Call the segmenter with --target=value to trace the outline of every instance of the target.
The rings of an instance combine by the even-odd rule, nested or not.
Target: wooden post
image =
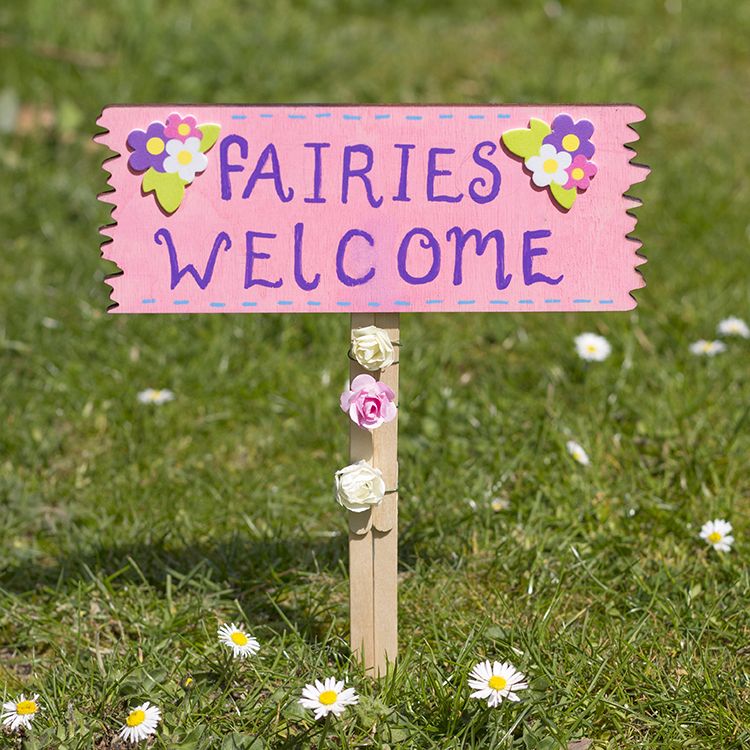
[[[360,428],[352,422],[350,430],[350,458],[352,463],[363,459],[382,471],[387,493],[381,504],[370,511],[349,514],[350,592],[350,632],[352,652],[360,658],[369,673],[379,676],[386,674],[387,663],[395,661],[397,653],[397,561],[398,466],[397,451],[398,418],[371,432]],[[351,329],[374,325],[385,330],[393,342],[400,342],[399,313],[375,314],[363,313],[351,315]],[[398,404],[398,394],[400,349],[396,348],[396,363],[378,373],[370,373],[394,390]],[[355,360],[350,363],[350,379],[367,372]]]

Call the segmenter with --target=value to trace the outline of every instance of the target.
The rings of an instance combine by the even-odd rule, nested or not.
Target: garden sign
[[[341,407],[349,416],[351,465],[336,473],[336,496],[349,518],[351,646],[370,672],[382,674],[397,649],[397,409],[400,350],[399,312],[529,312],[630,310],[636,303],[630,292],[641,287],[639,241],[629,236],[637,222],[628,210],[639,202],[625,195],[631,185],[644,179],[649,170],[630,161],[633,151],[626,145],[639,137],[629,125],[645,118],[641,109],[631,105],[335,106],[124,105],[107,107],[97,123],[106,130],[95,139],[118,154],[104,163],[112,190],[99,197],[113,204],[113,224],[104,228],[103,255],[122,270],[107,280],[112,288],[112,313],[298,313],[343,312],[351,314],[350,387],[341,397]]]

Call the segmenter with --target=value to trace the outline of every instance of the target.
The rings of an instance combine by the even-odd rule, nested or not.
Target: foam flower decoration
[[[732,316],[720,321],[717,327],[717,331],[720,335],[729,336],[738,336],[744,338],[750,338],[750,329],[745,321],[737,317]]]
[[[229,625],[225,624],[218,629],[219,641],[233,650],[233,657],[243,659],[257,653],[260,647],[259,642],[233,623]]]
[[[691,353],[697,356],[703,356],[712,357],[717,355],[726,351],[726,346],[723,342],[716,340],[708,340],[700,339],[690,345],[690,349]]]
[[[387,332],[379,327],[372,325],[352,330],[351,353],[355,360],[364,368],[370,371],[382,370],[394,363],[394,346]]]
[[[590,462],[589,456],[581,445],[573,440],[569,440],[566,444],[567,453],[578,463],[584,466],[588,466]]]
[[[337,502],[347,509],[353,512],[364,512],[379,504],[383,500],[386,489],[384,479],[380,470],[371,466],[363,459],[336,472],[335,479],[335,492]]]
[[[317,679],[314,684],[307,684],[302,691],[302,698],[298,701],[304,708],[314,711],[315,720],[320,719],[332,713],[338,718],[344,712],[347,706],[358,704],[358,696],[353,688],[345,688],[345,683],[330,676],[322,682]]]
[[[574,121],[568,114],[560,114],[553,119],[551,128],[548,123],[537,118],[530,119],[528,128],[511,129],[502,134],[502,143],[509,152],[523,161],[525,166],[530,173],[533,184],[539,187],[548,189],[551,199],[564,210],[570,209],[581,193],[588,188],[592,178],[598,169],[590,160],[596,150],[593,143],[594,124],[587,120]]]
[[[153,192],[156,202],[164,212],[171,214],[180,206],[185,194],[185,188],[193,182],[196,176],[208,167],[208,159],[205,155],[217,141],[220,131],[220,125],[210,123],[198,124],[195,117],[191,115],[183,116],[178,113],[171,113],[165,122],[152,122],[143,130],[135,129],[127,135],[126,143],[131,152],[128,163],[132,171],[144,173],[141,182],[142,193]]]
[[[602,361],[606,359],[611,352],[611,346],[605,337],[589,332],[578,335],[575,339],[575,344],[578,355],[583,359],[587,361]]]
[[[591,179],[597,172],[597,168],[595,164],[587,160],[585,156],[579,154],[574,157],[570,165],[566,170],[568,179],[564,186],[567,189],[576,188],[581,190],[585,190],[589,187]]]
[[[197,173],[206,170],[208,159],[200,150],[200,140],[194,136],[183,141],[179,139],[169,140],[166,145],[167,156],[164,161],[164,171],[168,173],[176,173],[187,185],[193,181]]]
[[[178,113],[173,113],[166,119],[166,126],[164,130],[165,136],[169,139],[178,139],[184,142],[191,137],[201,138],[203,133],[198,129],[196,118],[192,116],[181,117]]]
[[[151,704],[147,701],[141,705],[134,708],[130,711],[126,719],[125,724],[119,731],[119,736],[125,741],[135,744],[155,734],[158,726],[161,720],[161,712],[159,708]]]
[[[22,693],[16,700],[3,703],[0,718],[2,721],[2,725],[11,731],[16,732],[30,728],[32,722],[41,709],[39,702],[39,696],[36,694],[28,698]]]
[[[470,696],[477,699],[486,700],[489,707],[497,707],[506,699],[515,702],[520,700],[517,691],[528,688],[525,675],[518,671],[509,662],[486,661],[478,663],[472,670],[468,682],[469,686],[475,691]]]
[[[566,151],[573,157],[580,155],[587,159],[593,158],[595,148],[591,140],[594,130],[593,124],[589,121],[583,119],[575,122],[572,117],[566,114],[560,114],[554,118],[551,128],[551,133],[544,138],[544,144],[550,144],[558,151]]]
[[[539,154],[526,159],[525,164],[532,174],[532,182],[539,187],[547,187],[553,182],[559,185],[564,185],[569,181],[569,176],[566,170],[571,166],[572,158],[569,153],[562,151],[558,152],[553,145],[546,144],[541,147]]]
[[[713,547],[714,550],[721,552],[729,552],[734,541],[734,537],[731,535],[732,529],[732,524],[722,519],[716,519],[707,522],[701,527],[700,537]]]
[[[350,389],[346,390],[341,394],[340,401],[341,409],[349,414],[352,421],[362,428],[372,431],[384,423],[393,420],[397,414],[397,408],[394,402],[395,394],[391,388],[367,374],[361,374],[352,380]]]

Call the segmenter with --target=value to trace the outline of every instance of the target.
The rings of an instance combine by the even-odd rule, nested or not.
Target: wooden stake
[[[398,500],[397,418],[371,432],[361,429],[352,422],[350,430],[350,458],[352,463],[363,459],[382,471],[388,493],[380,505],[372,510],[362,513],[349,513],[350,594],[351,649],[360,659],[369,673],[380,676],[385,674],[389,662],[395,661],[397,650],[397,555],[398,546],[397,525]],[[372,325],[384,328],[393,342],[400,341],[399,315],[395,313],[379,314],[363,314],[351,315],[351,329]],[[394,392],[398,403],[399,364],[395,363],[379,373],[369,373],[389,386]],[[350,365],[350,379],[367,372],[353,360]],[[400,351],[397,347],[396,359],[400,359]]]

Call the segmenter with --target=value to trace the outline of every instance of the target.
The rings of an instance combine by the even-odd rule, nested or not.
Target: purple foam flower
[[[552,123],[552,132],[544,138],[543,143],[553,145],[557,151],[565,151],[574,157],[580,154],[590,160],[596,150],[590,139],[594,131],[594,126],[590,121],[581,119],[576,123],[567,113],[556,116]]]
[[[597,173],[597,168],[595,164],[587,160],[585,156],[579,154],[573,159],[571,165],[565,170],[568,176],[568,180],[564,186],[565,189],[576,188],[582,190],[586,190],[589,186],[591,178]]]
[[[132,130],[127,137],[127,145],[132,151],[128,162],[131,169],[141,172],[153,167],[158,172],[164,172],[163,163],[167,155],[165,129],[163,124],[159,122],[152,122],[145,131],[139,130]]]

